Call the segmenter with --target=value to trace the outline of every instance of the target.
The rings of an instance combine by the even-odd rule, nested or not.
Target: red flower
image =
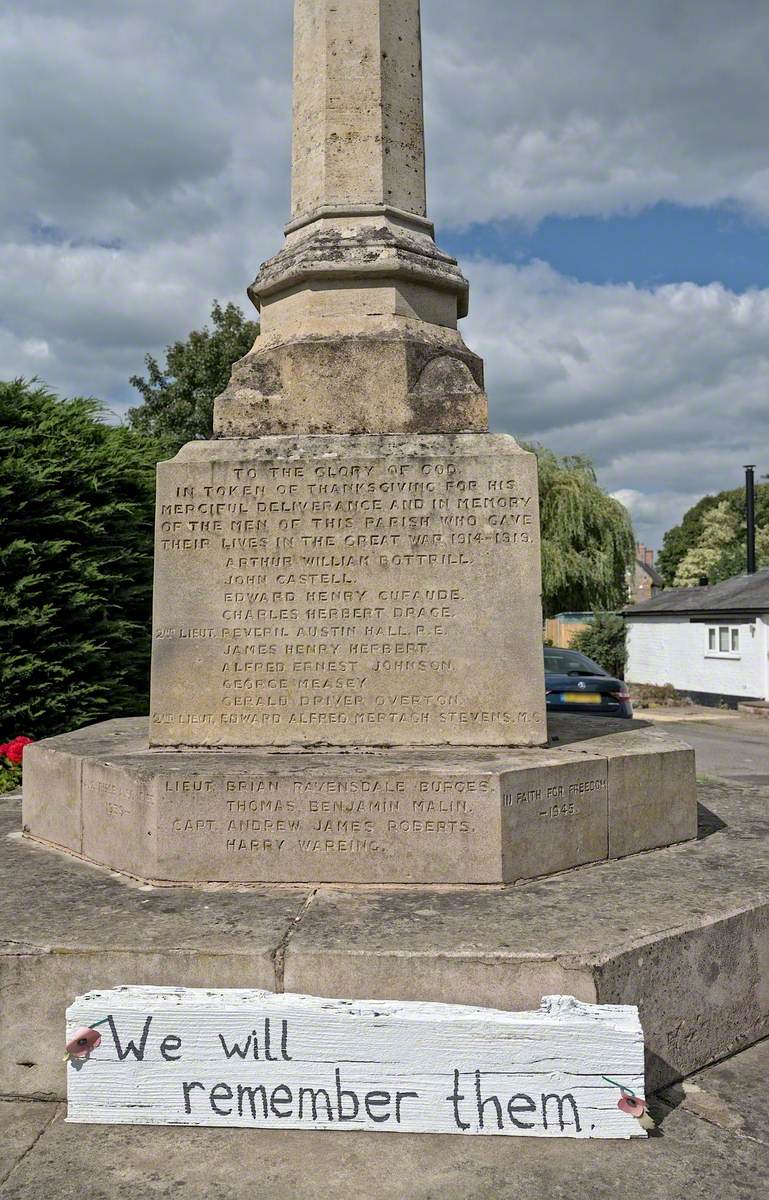
[[[17,765],[22,763],[24,751],[25,747],[33,741],[32,737],[20,736],[0,748],[0,751],[12,764]]]

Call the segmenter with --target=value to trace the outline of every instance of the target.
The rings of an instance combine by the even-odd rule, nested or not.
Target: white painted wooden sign
[[[646,1135],[639,1121],[617,1105],[623,1097],[644,1096],[644,1045],[637,1008],[587,1005],[569,997],[546,997],[539,1012],[512,1012],[439,1004],[334,1000],[259,991],[124,987],[82,996],[67,1010],[67,1039],[93,1028],[102,1039],[86,1058],[71,1058],[68,1064],[68,1121],[79,1122],[502,1135],[584,1138],[628,1138]]]

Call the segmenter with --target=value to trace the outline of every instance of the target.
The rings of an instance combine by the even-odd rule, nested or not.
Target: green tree
[[[704,497],[685,513],[680,525],[673,527],[664,535],[662,548],[657,556],[655,565],[668,585],[672,586],[680,563],[687,553],[698,543],[702,530],[702,523],[707,512],[719,503],[719,498],[712,494]]]
[[[587,629],[580,631],[572,640],[572,648],[582,652],[599,664],[617,678],[624,679],[627,655],[626,648],[626,629],[624,620],[619,614],[607,612],[599,612]]]
[[[673,585],[682,563],[688,553],[697,547],[706,547],[707,543],[703,539],[706,518],[711,511],[726,503],[734,519],[734,539],[711,567],[711,571],[703,570],[701,576],[707,575],[711,584],[744,572],[746,563],[746,526],[744,489],[740,487],[704,497],[685,513],[680,524],[672,528],[665,534],[656,565],[668,585]],[[769,483],[759,483],[756,488],[757,549],[761,546],[761,531],[769,528]],[[757,556],[759,565],[769,566],[769,554],[760,551]]]
[[[627,602],[626,571],[634,556],[635,542],[631,521],[627,510],[600,488],[591,462],[583,456],[559,456],[540,446],[533,446],[538,459],[542,538],[543,603],[545,617],[563,611],[583,611],[620,608]]]
[[[154,472],[159,447],[151,440],[128,429],[105,425],[99,403],[88,399],[59,400],[42,385],[19,380],[0,384],[0,502],[3,512],[3,537],[0,546],[0,686],[3,739],[21,734],[40,738],[107,717],[132,715],[146,711],[150,641]]]
[[[716,583],[717,569],[722,559],[726,557],[730,559],[739,535],[738,520],[728,500],[724,499],[706,511],[702,519],[700,536],[695,544],[684,556],[678,566],[674,581],[675,587],[687,587],[698,586],[703,578]]]
[[[147,377],[133,376],[130,381],[143,397],[143,403],[128,412],[130,427],[159,439],[165,456],[173,455],[185,442],[211,437],[214,399],[227,387],[233,363],[244,356],[252,347],[259,330],[258,322],[247,320],[239,307],[231,303],[223,307],[214,300],[211,312],[212,329],[193,330],[186,339],[167,347],[165,368],[151,355],[146,356]]]

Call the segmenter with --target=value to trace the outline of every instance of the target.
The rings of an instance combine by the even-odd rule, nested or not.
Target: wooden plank
[[[446,1133],[573,1138],[625,1138],[646,1136],[637,1119],[618,1108],[620,1084],[643,1097],[644,1045],[637,1008],[628,1006],[593,1006],[568,997],[545,997],[538,1012],[512,1012],[439,1004],[335,1000],[259,991],[126,987],[83,995],[67,1010],[67,1039],[79,1028],[96,1025],[103,1038],[88,1060],[71,1060],[68,1067],[68,1121],[79,1122]]]

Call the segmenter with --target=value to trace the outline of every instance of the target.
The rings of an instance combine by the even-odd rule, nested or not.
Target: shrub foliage
[[[623,618],[618,614],[607,612],[598,612],[587,629],[580,631],[572,640],[572,648],[585,654],[604,668],[616,678],[624,679],[627,658],[626,647],[626,628]]]
[[[1,734],[40,737],[71,729],[108,716],[132,715],[146,710],[150,640],[155,443],[127,429],[105,425],[99,403],[86,399],[59,400],[43,386],[19,380],[0,384],[0,502],[4,514],[0,556],[0,652]]]

